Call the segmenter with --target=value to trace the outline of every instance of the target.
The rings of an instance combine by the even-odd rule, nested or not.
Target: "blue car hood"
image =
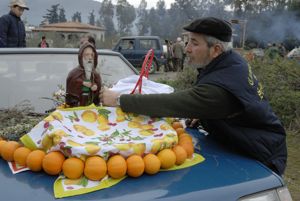
[[[63,198],[59,200],[105,200],[109,201],[122,200],[136,201],[156,200],[173,201],[180,200],[231,201],[236,200],[242,196],[269,189],[283,186],[283,182],[281,178],[257,161],[244,157],[228,151],[196,130],[190,129],[187,131],[192,134],[197,143],[196,147],[201,149],[196,151],[201,154],[205,159],[205,161],[192,167],[174,171],[159,172],[158,174],[151,176],[145,174],[138,178],[127,178],[115,186],[105,189],[82,195]],[[42,172],[38,173],[34,173],[29,171],[20,173],[13,175],[9,169],[6,161],[0,159],[0,195],[3,200],[17,201],[21,200],[42,201],[55,200],[53,192],[53,185],[56,177],[48,175]]]

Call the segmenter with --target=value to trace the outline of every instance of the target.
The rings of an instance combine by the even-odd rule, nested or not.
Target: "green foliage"
[[[60,8],[59,10],[59,14],[58,19],[59,17],[59,22],[66,22],[67,20],[65,14],[65,9],[64,8]]]
[[[93,9],[91,13],[90,11],[89,20],[89,24],[95,26],[95,16],[94,11]]]
[[[132,23],[133,23],[136,17],[136,15],[135,8],[131,5],[125,0],[118,0],[116,7],[116,13],[118,21],[118,26],[120,34],[121,35],[126,35],[131,34],[131,28],[133,27]]]
[[[8,140],[14,140],[18,141],[20,137],[27,133],[28,132],[40,121],[46,116],[42,115],[33,114],[33,109],[31,105],[28,101],[24,101],[12,108],[5,110],[0,110],[0,122],[1,120],[0,129],[0,137],[1,137]]]
[[[72,17],[72,21],[75,22],[80,22],[81,23],[82,22],[81,17],[81,12],[78,12],[78,11],[74,13]]]
[[[186,65],[182,72],[178,72],[175,78],[176,79],[170,79],[167,77],[159,79],[156,81],[158,82],[170,85],[171,86],[177,91],[185,89],[192,87],[195,83],[197,74],[197,70],[194,68]]]
[[[298,61],[285,59],[278,57],[274,61],[267,58],[260,60],[255,60],[250,63],[256,75],[262,84],[266,95],[269,100],[272,107],[274,111],[280,118],[284,124],[286,128],[291,129],[300,129],[299,119],[300,121],[300,65]]]
[[[58,8],[60,4],[54,4],[56,5],[52,5],[50,9],[47,9],[47,13],[48,12],[45,16],[43,16],[44,19],[48,21],[49,24],[56,23],[60,22],[59,21]]]

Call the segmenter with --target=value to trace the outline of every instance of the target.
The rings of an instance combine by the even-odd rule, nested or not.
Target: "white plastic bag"
[[[149,94],[170,93],[174,92],[174,88],[168,85],[155,82],[150,80],[143,76],[142,79],[141,94]],[[118,92],[122,94],[130,94],[135,87],[137,82],[138,82],[140,76],[138,75],[132,75],[130,76],[125,78],[118,81],[111,89],[112,90]],[[136,90],[135,93],[138,93],[138,90]]]

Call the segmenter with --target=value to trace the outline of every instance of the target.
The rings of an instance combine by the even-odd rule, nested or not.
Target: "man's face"
[[[17,6],[13,6],[12,5],[11,10],[17,17],[21,17],[24,11],[24,8]]]
[[[203,67],[207,65],[211,62],[213,58],[212,55],[211,48],[208,47],[207,43],[204,39],[203,35],[196,33],[190,33],[189,36],[189,41],[185,49],[186,49],[187,56],[189,57],[189,64],[193,64],[198,66],[199,67]]]
[[[94,60],[94,55],[95,57],[94,52],[92,49],[93,48],[88,47],[84,49],[83,54],[83,60],[91,62],[95,61]]]
[[[88,47],[84,49],[83,54],[83,66],[85,71],[85,75],[88,80],[90,80],[91,76],[92,70],[94,67],[94,53],[92,49],[93,48]]]

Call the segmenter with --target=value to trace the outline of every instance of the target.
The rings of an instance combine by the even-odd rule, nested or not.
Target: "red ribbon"
[[[139,88],[139,92],[141,95],[142,88],[142,84],[143,76],[147,78],[148,78],[150,69],[151,69],[152,61],[153,61],[154,53],[153,49],[150,49],[146,55],[144,60],[142,66],[139,78],[134,88],[130,94],[134,94],[138,86]]]

